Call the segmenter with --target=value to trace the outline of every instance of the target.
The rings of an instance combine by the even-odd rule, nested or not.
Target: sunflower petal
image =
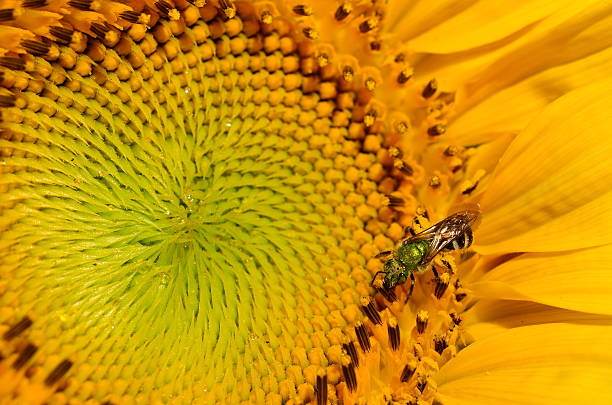
[[[553,307],[529,301],[493,299],[480,299],[463,317],[464,323],[471,339],[478,340],[487,338],[508,329],[533,325],[552,323],[570,323],[578,325],[612,325],[612,316],[588,313]]]
[[[512,329],[472,344],[443,366],[437,376],[439,400],[445,405],[464,404],[549,404],[572,403],[607,404],[612,403],[612,391],[605,389],[612,377],[612,354],[609,350],[609,340],[601,337],[612,336],[612,327],[558,324],[547,324]]]
[[[600,80],[607,78],[612,70],[612,47],[603,51],[564,65],[554,67],[524,80],[517,84],[497,92],[469,110],[463,113],[454,121],[447,131],[449,135],[466,145],[477,144],[506,133],[516,133],[523,129],[531,120],[549,104],[556,99],[573,90]],[[506,105],[512,108],[499,108]]]
[[[612,3],[597,2],[589,7],[584,7],[584,3],[570,7],[557,13],[537,27],[531,35],[526,35],[512,44],[493,61],[484,65],[484,69],[477,71],[475,75],[465,82],[466,95],[462,109],[467,108],[488,97],[493,93],[505,87],[543,71],[553,66],[558,66],[581,59],[612,46]]]
[[[415,69],[425,76],[435,76],[445,87],[459,89],[458,99],[462,101],[457,106],[457,113],[461,114],[500,91],[547,70],[552,68],[569,64],[609,48],[612,43],[612,3],[588,1],[571,4],[558,10],[551,16],[503,41],[467,52],[443,55],[431,55],[419,61]]]
[[[463,51],[489,44],[504,38],[537,21],[553,13],[559,6],[564,7],[560,3],[543,0],[536,1],[508,1],[498,2],[478,1],[410,41],[410,47],[416,52],[422,52],[443,54]],[[416,12],[408,13],[405,18],[406,21],[419,21],[427,17],[426,7],[421,8],[415,7]],[[396,32],[400,36],[405,38],[402,26],[413,32],[412,24],[398,24]],[[453,4],[458,8],[466,4]]]
[[[601,247],[558,253],[538,253],[522,255],[506,262],[490,271],[478,282],[471,286],[475,294],[484,297],[504,299],[526,299],[545,304],[580,311],[612,315],[612,302],[609,298],[612,294],[612,274],[609,270],[609,264],[612,260],[612,244]],[[503,283],[506,288],[486,288],[493,283]]]
[[[608,209],[612,204],[612,168],[608,160],[612,153],[612,143],[608,135],[609,110],[612,99],[612,81],[607,80],[567,94],[553,103],[515,139],[501,159],[480,203],[484,214],[482,223],[477,232],[477,251],[484,254],[508,252],[560,251],[602,245],[612,241],[612,212]]]
[[[385,27],[388,32],[401,32],[402,39],[414,38],[432,29],[464,11],[473,5],[476,0],[441,0],[434,3],[425,1],[407,2],[400,0],[391,0],[388,4],[388,10]]]

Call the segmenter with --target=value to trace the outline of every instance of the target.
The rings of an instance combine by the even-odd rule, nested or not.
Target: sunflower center
[[[3,114],[0,159],[0,267],[8,276],[7,294],[0,297],[0,313],[9,313],[1,321],[8,326],[28,324],[2,353],[22,352],[19,368],[32,362],[50,374],[64,360],[74,364],[52,380],[55,384],[70,368],[70,379],[64,394],[107,400],[111,391],[101,378],[137,382],[112,389],[113,394],[133,396],[148,392],[145,402],[185,395],[185,403],[202,396],[207,403],[217,401],[279,402],[298,396],[310,400],[318,373],[330,371],[329,385],[340,380],[341,329],[358,318],[356,287],[364,294],[370,279],[365,265],[373,250],[373,233],[380,234],[384,225],[375,219],[383,200],[374,181],[384,172],[375,155],[382,141],[376,132],[369,135],[371,147],[363,147],[363,117],[369,97],[357,98],[353,83],[341,82],[338,68],[330,63],[319,66],[315,45],[301,42],[284,18],[263,25],[253,11],[239,9],[237,17],[227,20],[214,6],[186,7],[179,22],[161,19],[150,32],[134,28],[109,45],[112,35],[88,40],[86,55],[61,45],[57,61],[33,57],[36,80],[19,76]],[[95,394],[79,388],[94,383]],[[364,231],[366,221],[374,232]]]

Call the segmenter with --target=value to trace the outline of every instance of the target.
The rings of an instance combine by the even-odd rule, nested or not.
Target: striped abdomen
[[[472,245],[473,240],[473,236],[471,228],[468,228],[463,234],[452,240],[449,244],[445,246],[443,250],[450,251],[454,250],[458,250],[467,248]]]

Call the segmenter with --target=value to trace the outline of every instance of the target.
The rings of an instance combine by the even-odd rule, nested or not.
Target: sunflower
[[[611,282],[608,262],[612,255],[612,149],[608,129],[612,99],[612,7],[609,2],[503,2],[303,1],[5,0],[0,3],[0,329],[0,402],[43,404],[255,403],[372,404],[612,403],[612,358],[608,349],[612,328]],[[473,229],[474,245],[461,252],[440,252],[411,288],[409,281],[390,289],[375,274],[384,268],[380,252],[395,249],[402,240],[435,224],[463,206],[479,207],[481,223]]]

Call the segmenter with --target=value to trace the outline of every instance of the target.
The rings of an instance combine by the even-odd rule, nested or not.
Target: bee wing
[[[402,244],[406,244],[419,241],[429,241],[433,240],[436,234],[436,225],[433,226],[427,229],[422,231],[415,235],[403,241]]]
[[[430,243],[427,252],[426,256],[421,260],[421,265],[424,265],[432,261],[434,257],[450,243],[451,243],[454,238],[449,239],[445,237],[440,233],[436,233],[436,234]],[[460,235],[459,233],[456,237]]]
[[[479,211],[473,210],[466,210],[454,214],[437,223],[431,227],[408,239],[405,243],[409,243],[417,241],[429,240],[429,247],[426,255],[421,262],[422,265],[429,263],[440,251],[455,239],[464,233],[479,217]]]

